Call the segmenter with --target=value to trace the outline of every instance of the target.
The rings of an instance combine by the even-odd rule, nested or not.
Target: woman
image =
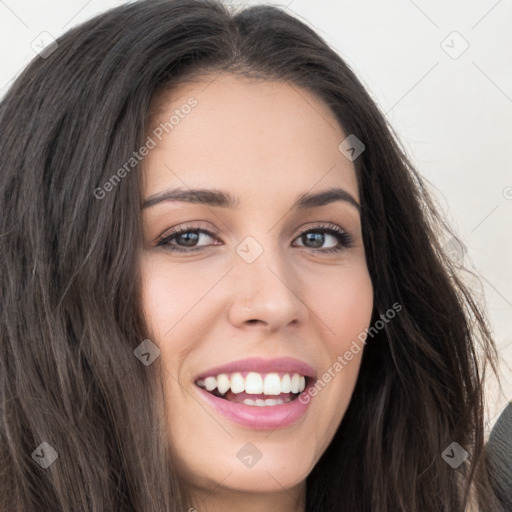
[[[453,234],[439,217],[421,179],[405,157],[383,117],[351,70],[311,29],[276,7],[256,6],[234,13],[216,1],[140,1],[112,10],[67,33],[28,66],[6,95],[0,107],[2,288],[0,509],[4,510],[123,511],[424,511],[500,510],[487,479],[483,447],[483,376],[487,362],[495,369],[495,348],[482,315],[441,247]]]

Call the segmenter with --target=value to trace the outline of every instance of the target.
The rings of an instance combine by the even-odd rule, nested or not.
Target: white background
[[[281,5],[315,29],[348,63],[363,82],[396,131],[413,162],[430,183],[444,213],[463,241],[467,250],[463,262],[478,272],[480,282],[473,280],[472,285],[476,295],[485,297],[491,325],[499,348],[502,390],[492,381],[488,389],[488,424],[489,428],[507,402],[512,400],[512,129],[512,0],[453,1],[429,0],[348,1],[344,0],[286,0],[282,2],[260,2]],[[36,54],[31,47],[44,30],[56,38],[72,27],[108,9],[121,5],[123,1],[75,0],[42,2],[34,0],[0,0],[0,98],[4,95],[12,80]],[[260,3],[238,1],[237,6]]]

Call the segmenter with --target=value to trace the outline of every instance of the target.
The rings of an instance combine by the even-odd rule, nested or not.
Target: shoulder
[[[507,510],[512,510],[512,401],[505,408],[500,415],[491,432],[486,447],[486,454],[489,476],[497,494]]]

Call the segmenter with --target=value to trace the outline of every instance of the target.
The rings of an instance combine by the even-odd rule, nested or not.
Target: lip
[[[198,375],[194,379],[194,383],[201,379],[204,379],[210,376],[216,376],[223,373],[229,374],[237,372],[248,372],[253,371],[259,373],[284,372],[285,373],[297,373],[311,378],[316,381],[316,371],[312,366],[305,362],[291,357],[282,357],[273,359],[255,358],[250,358],[236,361],[212,368]]]
[[[254,406],[233,402],[220,398],[197,386],[194,386],[202,399],[203,399],[218,412],[235,423],[251,429],[266,430],[273,430],[286,428],[295,423],[304,416],[311,402],[311,396],[304,404],[300,399],[301,395],[307,394],[314,383],[310,382],[302,393],[296,398],[290,402],[272,406]]]
[[[311,400],[310,396],[304,404],[300,399],[301,395],[308,394],[309,388],[313,386],[317,379],[316,370],[309,364],[297,359],[288,357],[281,357],[272,359],[252,358],[236,361],[212,368],[194,377],[194,386],[202,399],[223,416],[238,424],[251,429],[272,430],[285,428],[295,423],[305,415]],[[296,373],[310,378],[306,379],[306,387],[303,392],[290,402],[272,406],[254,406],[233,402],[216,396],[195,384],[199,380],[212,376],[216,376],[223,373],[228,374],[239,372],[243,374],[251,371],[262,373]]]

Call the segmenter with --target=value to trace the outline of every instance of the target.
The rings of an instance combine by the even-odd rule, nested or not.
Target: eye
[[[299,236],[296,240],[300,239],[304,246],[318,252],[327,253],[338,252],[353,245],[353,240],[349,233],[338,226],[328,224],[330,225],[321,225],[301,232]],[[325,249],[320,248],[329,238],[329,237],[337,241],[337,245],[332,246]],[[314,245],[312,247],[308,247],[304,244],[309,244],[310,242]]]
[[[175,230],[161,238],[156,245],[164,248],[169,251],[183,252],[183,253],[201,250],[203,246],[196,247],[197,242],[202,238],[201,234],[211,238],[215,237],[214,233],[206,229],[189,226],[185,226],[185,227]],[[183,243],[182,247],[177,246],[172,244],[172,242]]]
[[[353,245],[353,240],[351,235],[338,226],[333,224],[328,224],[314,227],[307,230],[302,231],[295,240],[299,240],[303,243],[298,247],[306,247],[316,252],[327,253],[338,252]],[[202,250],[210,245],[221,245],[219,244],[209,244],[197,245],[202,238],[209,238],[216,239],[216,234],[209,230],[192,226],[184,226],[184,227],[174,230],[160,238],[156,246],[171,252],[188,253]],[[324,249],[321,248],[329,238],[334,239],[335,245]]]

